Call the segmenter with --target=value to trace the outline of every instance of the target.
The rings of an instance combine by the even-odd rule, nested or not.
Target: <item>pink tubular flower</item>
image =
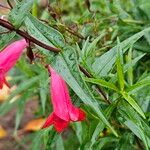
[[[84,120],[86,116],[84,112],[80,109],[74,106],[71,102],[71,100],[69,94],[68,88],[65,82],[61,76],[57,73],[49,66],[48,67],[49,72],[51,75],[51,98],[54,111],[53,111],[47,119],[42,128],[44,128],[48,127],[53,124],[56,130],[59,132],[63,131],[69,124],[70,121],[80,121]]]
[[[8,46],[3,50],[0,53],[0,89],[2,89],[4,82],[9,88],[9,85],[6,80],[5,77],[6,73],[13,67],[21,55],[23,51],[27,46],[28,45],[25,39],[24,39],[14,42]]]

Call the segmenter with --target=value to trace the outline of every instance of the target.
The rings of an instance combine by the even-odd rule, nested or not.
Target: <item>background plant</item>
[[[29,63],[29,59],[24,55],[17,64],[10,74],[13,76],[12,84],[18,84],[17,88],[8,98],[8,100],[0,105],[0,115],[5,115],[12,107],[17,107],[15,133],[19,127],[24,110],[25,103],[30,100],[35,96],[38,96],[39,106],[38,111],[34,117],[47,117],[52,110],[49,101],[49,77],[44,65],[51,64],[63,77],[70,87],[70,91],[73,103],[85,110],[87,114],[87,120],[83,122],[72,123],[69,129],[60,134],[56,133],[51,127],[46,130],[41,130],[28,136],[28,139],[23,139],[22,142],[32,141],[31,149],[40,149],[44,145],[45,149],[121,149],[150,149],[150,130],[149,123],[150,119],[149,112],[150,88],[149,63],[150,26],[150,0],[90,0],[92,1],[85,0],[69,1],[65,0],[59,1],[54,0],[50,1],[41,8],[41,2],[37,0],[25,0],[19,1],[15,0],[12,8],[7,16],[8,20],[14,29],[7,28],[0,22],[0,48],[1,50],[11,42],[23,36],[19,31],[20,30],[31,36],[42,43],[60,50],[59,54],[52,52],[45,48],[37,42],[30,38],[32,50],[29,55],[30,60],[32,51],[35,57],[33,65]],[[18,100],[12,102],[11,99],[19,94],[21,95]]]

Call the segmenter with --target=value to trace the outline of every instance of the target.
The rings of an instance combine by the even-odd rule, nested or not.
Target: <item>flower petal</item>
[[[85,112],[80,109],[79,110],[79,114],[78,121],[80,121],[85,120],[86,116]]]
[[[54,113],[62,119],[66,121],[69,121],[69,114],[67,105],[67,101],[65,93],[65,89],[63,88],[62,81],[63,80],[61,76],[57,73],[49,66],[49,69],[48,67],[50,74],[51,72],[51,98],[54,110]]]
[[[42,127],[42,129],[48,127],[52,125],[54,120],[54,113],[50,114]]]
[[[4,70],[2,69],[0,69],[0,89],[4,88],[3,87],[3,84],[7,84],[5,85],[8,86],[10,89],[10,86],[5,77]]]
[[[25,39],[24,39],[14,42],[8,46],[1,52],[0,53],[0,68],[3,68],[5,72],[5,73],[11,69],[15,64],[17,60],[18,60],[22,53],[25,48],[28,45]]]
[[[67,103],[67,105],[69,112],[70,119],[73,121],[77,121],[79,117],[79,109],[74,106],[71,101],[71,98],[70,98],[68,89],[67,85],[63,79],[62,82],[61,80],[64,90]]]
[[[66,128],[68,127],[69,123],[69,121],[67,121],[63,120],[56,115],[54,113],[54,126],[57,132],[61,132]]]

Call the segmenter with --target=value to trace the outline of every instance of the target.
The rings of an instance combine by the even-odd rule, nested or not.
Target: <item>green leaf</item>
[[[141,90],[139,89],[150,84],[150,76],[149,76],[144,79],[140,81],[139,81],[133,85],[129,87],[126,91],[130,93],[133,93],[134,91]]]
[[[39,88],[40,94],[40,98],[42,106],[43,112],[44,115],[45,113],[45,107],[47,96],[49,89],[48,85],[49,87],[49,78],[47,73],[42,73],[40,76],[39,84],[40,88],[39,86],[40,90]]]
[[[139,7],[143,12],[144,10],[144,12],[150,20],[150,8],[149,10],[150,6],[150,1],[148,0],[143,2],[142,2],[140,6]]]
[[[100,124],[99,122],[97,126],[96,126],[95,130],[92,135],[91,139],[91,143],[90,147],[92,148],[92,147],[95,143],[98,136],[104,129],[105,128],[105,124],[100,122]],[[107,119],[109,119],[110,118],[112,113],[116,107],[116,104],[118,103],[114,102],[108,106],[104,113],[105,114]]]
[[[129,86],[130,85],[134,84],[133,83],[133,68],[131,65],[127,71],[128,76],[127,80],[128,79]],[[128,55],[126,57],[127,63],[131,63],[132,57],[132,46],[131,46],[128,52]]]
[[[138,113],[128,102],[123,100],[124,101],[119,102],[121,103],[121,108],[119,110],[120,113],[120,110],[125,112],[127,114],[123,115],[126,116],[131,120],[137,124],[141,124],[142,117],[141,119],[141,117]]]
[[[116,54],[118,46],[116,46],[114,47],[104,54],[95,60],[95,61],[92,66],[92,67],[96,74],[101,75],[99,76],[104,76],[108,75],[108,74],[111,70],[114,65],[116,58],[117,52]],[[121,41],[120,46],[122,49],[124,54],[126,52],[128,48],[132,45],[139,39],[148,32],[150,32],[150,27],[149,27],[145,29],[140,32],[139,32],[135,34],[129,38],[128,38],[122,42]]]
[[[39,76],[35,76],[35,77],[30,78],[32,79],[28,79],[28,80],[23,82],[18,85],[17,89],[13,92],[12,92],[8,98],[8,100],[10,100],[15,96],[18,94],[19,94],[24,91],[28,89],[32,86],[36,84],[34,83],[37,83],[39,79]]]
[[[146,41],[140,40],[142,41],[139,41],[133,45],[134,49],[137,49],[135,50],[140,51],[146,53],[150,53],[149,45],[150,44]],[[148,33],[145,33],[145,35],[148,35],[149,31]],[[147,36],[147,38],[148,38],[148,37]]]
[[[22,97],[17,100],[18,102],[18,104],[16,105],[18,105],[16,114],[15,127],[15,134],[17,134],[17,130],[19,126],[24,112],[25,104],[27,100],[28,98],[29,100],[29,97],[31,93],[32,92],[23,92],[25,93],[21,96]]]
[[[149,145],[147,141],[148,139],[147,135],[146,137],[145,135],[141,128],[138,127],[137,124],[136,124],[130,120],[128,120],[123,123],[138,137],[143,140],[144,144],[145,144],[146,150],[149,150],[150,145]]]
[[[81,122],[75,122],[74,125],[75,125],[75,129],[76,135],[80,143],[81,145],[83,141],[82,140],[82,136],[83,132]]]
[[[56,143],[56,150],[65,150],[63,142],[61,135],[60,135],[57,140]]]
[[[19,84],[16,90],[13,91],[8,98],[6,102],[5,102],[1,105],[0,106],[0,113],[1,111],[0,116],[1,116],[5,114],[12,108],[16,106],[17,106],[17,105],[19,101],[18,99],[14,101],[13,98],[14,97],[19,94],[26,91],[27,93],[29,89],[30,88],[36,84],[39,79],[39,78],[37,75],[36,77],[32,77],[32,78],[25,81]]]
[[[17,63],[16,65],[17,67],[24,75],[28,77],[32,77],[36,75],[34,71],[33,71],[31,67],[33,67],[33,66],[28,64],[26,58],[24,57],[22,57]]]
[[[124,124],[138,137],[143,141],[146,147],[150,147],[150,142],[148,142],[148,138],[149,136],[148,134],[150,133],[149,131],[150,129],[146,127],[149,125],[146,125],[146,124],[143,120],[133,109],[129,104],[124,101],[122,101],[122,103],[124,107],[125,108],[121,108],[120,107],[119,112],[121,115],[125,120],[125,122],[123,119],[123,124]]]
[[[95,84],[100,85],[107,88],[111,89],[115,91],[119,91],[117,87],[113,84],[104,80],[100,79],[88,78],[84,78],[85,81]]]
[[[99,143],[95,149],[95,150],[99,150],[103,149],[105,145],[109,146],[108,145],[112,148],[112,147],[114,144],[114,142],[118,142],[118,139],[113,137],[103,137],[105,138],[101,138],[99,142]]]
[[[46,44],[50,46],[54,46],[40,31],[36,28],[29,18],[28,17],[25,21],[25,23],[28,33],[38,40],[44,42],[42,43]],[[48,57],[52,57],[53,56],[53,52],[52,54],[51,52],[46,50],[43,48],[36,45],[36,46],[40,52],[41,52],[47,56]]]
[[[87,38],[83,45],[81,53],[82,53],[82,58],[85,54],[88,46],[89,46],[90,42],[89,41],[89,37],[87,37]]]
[[[139,60],[145,56],[145,52],[144,54],[142,54],[133,59],[125,64],[124,63],[123,71],[124,73],[130,69],[131,67],[132,69],[134,65],[135,67],[135,65]]]
[[[77,66],[76,67],[77,63],[75,59],[76,57],[76,56],[73,49],[70,47],[66,47],[66,50],[64,50],[64,53],[58,55],[55,60],[53,64],[54,69],[57,70],[58,73],[61,74],[64,79],[73,90],[79,97],[84,103],[85,105],[90,107],[95,112],[96,112],[99,117],[99,119],[103,121],[113,132],[117,137],[117,134],[111,126],[105,117],[95,98],[90,93],[88,88],[84,82],[79,72],[79,70]]]
[[[120,46],[120,42],[118,40],[118,54],[116,60],[117,70],[118,80],[121,92],[122,91],[124,90],[124,79],[123,68],[122,64],[123,66],[123,57],[122,50]]]
[[[92,53],[96,46],[96,45],[100,39],[102,39],[106,34],[106,32],[104,31],[102,31],[101,34],[90,43],[89,40],[89,36],[87,39],[84,44],[81,53],[82,51],[82,55],[83,59],[85,59]]]
[[[61,134],[59,134],[53,130],[52,129],[50,126],[49,131],[47,134],[47,137],[45,137],[45,149],[49,150],[54,149],[55,144],[57,140],[60,135]]]
[[[62,39],[62,35],[56,30],[52,28],[45,25],[39,21],[35,18],[30,16],[30,20],[28,17],[25,21],[25,24],[27,28],[29,34],[31,35],[38,40],[41,41],[46,44],[50,46],[55,47],[53,43],[57,43],[58,46],[60,44]],[[52,53],[49,51],[45,50],[45,49],[38,46],[36,46],[40,52],[46,56],[50,61],[50,57],[52,60],[54,56],[54,53]],[[45,32],[49,33],[46,35],[44,35]],[[59,37],[57,40],[54,38]],[[49,36],[49,38],[46,37]],[[53,40],[54,39],[56,40]]]
[[[39,32],[48,40],[56,47],[60,47],[61,48],[65,46],[65,41],[61,33],[55,29],[45,24],[44,24],[38,20],[30,14],[28,14],[28,18],[26,22],[25,20],[26,24],[26,26],[27,26],[29,30],[35,30],[35,29],[39,31],[37,32]],[[32,28],[27,24],[29,23],[34,25],[31,25],[35,27],[33,28]],[[37,36],[36,38],[38,38]]]
[[[21,2],[17,3],[17,5],[13,8],[9,14],[8,18],[11,23],[13,24],[15,28],[19,28],[22,24],[26,17],[28,13],[31,9],[33,4],[33,0],[24,0]]]
[[[119,150],[126,150],[124,149],[132,150],[133,149],[133,145],[134,135],[130,132],[125,132],[122,136],[120,140],[119,141],[117,146]]]
[[[51,127],[45,130],[41,130],[35,133],[33,137],[32,138],[32,144],[31,144],[29,149],[32,150],[41,150],[43,146],[42,144],[45,142],[43,142],[44,140],[44,136],[48,134],[52,129]]]
[[[141,109],[135,101],[130,95],[127,94],[129,93],[122,92],[122,94],[124,98],[136,111],[145,119],[146,118],[142,110]]]
[[[139,60],[145,56],[145,54],[141,54],[141,55],[132,60],[130,60],[132,61],[125,64],[124,65],[123,69],[123,73],[126,73],[128,69],[129,69],[135,65]],[[117,81],[117,73],[115,74],[114,75],[110,80],[109,82],[113,82]]]
[[[38,16],[38,4],[37,0],[34,0],[34,2],[32,8],[32,15],[36,17]]]
[[[0,105],[0,116],[3,116],[4,115],[8,112],[13,108],[17,106],[18,102],[17,100],[19,99],[16,100],[11,102],[9,101],[7,101],[5,102]]]
[[[9,32],[10,33],[0,34],[0,50],[4,48],[4,47],[8,45],[8,42],[9,44],[11,40],[15,37],[16,33],[14,32]],[[7,32],[9,31],[8,30],[0,26],[0,33],[3,32]]]

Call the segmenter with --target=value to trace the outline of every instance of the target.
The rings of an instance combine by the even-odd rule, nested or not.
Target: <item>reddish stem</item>
[[[2,19],[0,19],[0,25],[10,30],[10,31],[14,31],[18,34],[31,42],[32,42],[39,46],[43,47],[43,48],[57,53],[61,51],[57,48],[52,47],[46,44],[45,44],[31,36],[27,33],[21,30],[17,29],[15,29],[13,25],[10,23]]]

